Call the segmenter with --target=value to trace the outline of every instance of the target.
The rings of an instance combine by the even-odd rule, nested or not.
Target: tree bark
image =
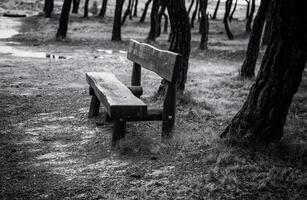
[[[225,27],[226,33],[228,37],[228,39],[232,40],[233,38],[234,40],[234,37],[229,27],[229,16],[232,3],[232,0],[227,0],[226,3],[225,8],[225,12],[223,22]]]
[[[108,0],[103,0],[101,9],[98,16],[102,18],[104,18],[106,12],[107,6],[107,4]]]
[[[235,116],[229,125],[221,136],[223,137],[227,136],[231,140],[238,142],[242,142],[251,145],[267,145],[272,142],[278,142],[283,135],[283,127],[285,123],[288,111],[294,95],[297,91],[301,81],[307,57],[307,36],[305,31],[307,30],[307,1],[301,1],[285,0],[281,1],[277,0],[274,3],[274,17],[279,23],[274,23],[274,37],[270,42],[261,65],[256,81],[252,87],[246,101],[239,112]]]
[[[177,89],[184,90],[187,77],[188,65],[189,58],[190,54],[191,32],[189,21],[188,13],[187,13],[184,0],[167,0],[167,8],[169,15],[171,25],[172,33],[169,50],[173,52],[181,54],[183,59],[182,65],[179,71],[179,77],[177,81]]]
[[[231,13],[229,18],[230,22],[232,21],[234,13],[235,13],[237,6],[237,4],[238,0],[236,0],[234,7]]]
[[[259,52],[260,45],[263,28],[266,17],[271,0],[262,0],[259,9],[255,18],[247,50],[246,54],[245,59],[241,68],[241,72],[240,73],[241,77],[246,78],[253,78]]]
[[[147,11],[149,6],[152,1],[153,0],[148,0],[145,4],[144,10],[141,17],[139,22],[142,23],[144,22],[146,17]]]
[[[45,3],[45,7],[44,5],[45,9],[45,16],[46,18],[50,18],[54,7],[54,0],[46,0]]]
[[[59,27],[56,35],[56,39],[59,40],[65,39],[67,34],[68,25],[69,17],[71,6],[72,0],[64,0],[63,6],[62,7],[60,19],[59,23]]]
[[[152,8],[151,13],[151,24],[149,33],[146,39],[146,41],[150,43],[151,42],[155,41],[155,40],[158,35],[159,21],[158,23],[159,18],[158,14],[159,8],[159,0],[153,0]]]
[[[73,4],[72,13],[73,13],[77,14],[79,9],[80,0],[73,0]]]
[[[88,16],[88,8],[89,0],[85,0],[84,13],[84,18],[87,18]]]
[[[246,32],[249,33],[251,32],[251,25],[253,20],[255,9],[255,0],[250,0],[252,1],[251,5],[251,9],[249,15],[249,16],[246,23]]]
[[[209,18],[206,12],[207,12],[208,0],[200,0],[200,6],[201,20],[200,25],[201,39],[200,43],[199,48],[203,50],[208,48],[208,42],[209,24]]]
[[[165,19],[164,30],[165,32],[165,26],[168,26],[167,25],[168,21],[167,23],[168,18],[166,14],[165,15],[166,8],[166,4],[163,0],[162,3],[160,0],[160,8],[158,12],[158,17],[157,32],[157,36],[158,38],[161,34],[161,31],[162,17],[166,18]],[[167,31],[167,27],[166,27],[166,31]]]
[[[218,10],[220,4],[220,0],[218,0],[217,4],[216,5],[214,13],[212,17],[212,19],[216,19]]]
[[[121,18],[122,12],[124,1],[125,0],[116,0],[116,4],[115,8],[114,19],[112,33],[112,41],[121,41]]]

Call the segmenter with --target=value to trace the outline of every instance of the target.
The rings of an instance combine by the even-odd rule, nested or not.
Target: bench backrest
[[[169,51],[163,50],[158,49],[150,45],[145,43],[141,43],[134,40],[130,40],[129,50],[128,51],[127,58],[135,63],[136,63],[145,68],[154,72],[163,78],[170,82],[176,81],[179,68],[181,64],[181,56],[178,54]]]

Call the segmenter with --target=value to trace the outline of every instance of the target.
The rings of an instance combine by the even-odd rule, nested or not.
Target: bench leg
[[[96,96],[97,95],[93,94],[91,100],[90,107],[88,115],[89,118],[96,116],[99,114],[100,101],[99,100]]]
[[[115,146],[119,140],[125,137],[126,121],[127,120],[121,119],[114,119],[113,122],[113,128],[112,143],[112,147],[116,147]]]
[[[174,126],[175,122],[175,118],[176,100],[176,83],[167,83],[167,92],[165,98],[163,107],[162,124],[162,138],[167,139],[172,137],[172,130]]]

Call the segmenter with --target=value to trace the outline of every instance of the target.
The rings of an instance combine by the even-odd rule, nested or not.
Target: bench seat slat
[[[133,93],[121,82],[111,73],[107,72],[87,72],[86,75],[86,79],[88,83],[93,89],[97,97],[106,107],[108,114],[113,118],[140,117],[147,114],[147,105],[141,100],[133,95]]]

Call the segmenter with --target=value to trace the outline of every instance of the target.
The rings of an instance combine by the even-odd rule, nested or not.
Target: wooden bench
[[[113,121],[112,147],[116,145],[117,141],[125,136],[126,121],[154,121],[158,120],[162,121],[162,137],[169,137],[174,126],[175,120],[176,92],[176,82],[181,62],[181,55],[168,51],[160,50],[150,45],[132,40],[130,42],[127,58],[133,62],[133,68],[132,73],[131,86],[127,87],[115,77],[112,73],[106,72],[90,72],[86,73],[86,79],[89,85],[89,94],[92,95],[89,112],[89,117],[93,117],[99,115],[99,108],[101,103],[105,106],[108,118]],[[146,104],[139,98],[143,94],[143,89],[141,85],[141,67],[143,67],[154,72],[164,79],[166,88],[165,93],[163,107],[162,109],[148,109]]]

